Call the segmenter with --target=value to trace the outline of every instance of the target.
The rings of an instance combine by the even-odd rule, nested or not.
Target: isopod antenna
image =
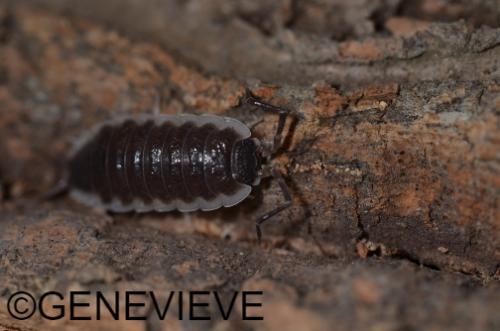
[[[271,177],[278,183],[285,202],[272,210],[259,217],[256,221],[256,230],[258,242],[260,244],[262,236],[261,225],[274,216],[292,206],[293,202],[291,191],[284,179],[280,171],[272,164],[267,164],[263,170],[263,177]],[[266,111],[270,111],[279,115],[278,124],[273,140],[272,146],[270,151],[265,151],[269,156],[269,160],[272,160],[283,145],[283,137],[282,137],[287,117],[292,114],[296,114],[292,110],[269,104],[261,101],[253,96],[249,90],[247,90],[246,103],[260,108]]]

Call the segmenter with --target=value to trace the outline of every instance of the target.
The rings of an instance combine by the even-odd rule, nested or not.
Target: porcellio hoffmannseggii
[[[140,212],[154,211],[165,212],[175,210],[183,212],[216,210],[221,207],[231,207],[243,201],[260,182],[261,178],[271,176],[277,180],[284,197],[284,203],[256,220],[256,228],[259,241],[261,237],[260,225],[274,215],[291,206],[292,198],[290,191],[281,175],[270,162],[282,143],[282,133],[290,110],[264,103],[249,95],[245,102],[280,115],[273,143],[265,144],[252,136],[249,127],[234,118],[209,115],[145,115],[137,119],[129,118],[101,123],[78,141],[70,156],[68,174],[64,184],[72,197],[86,205],[101,207],[113,212],[135,211]]]

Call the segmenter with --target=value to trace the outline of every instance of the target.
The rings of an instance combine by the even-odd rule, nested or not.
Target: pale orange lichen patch
[[[127,94],[128,87],[126,83],[120,76],[108,74],[98,67],[89,67],[85,64],[86,60],[82,59],[75,59],[75,62],[71,62],[60,66],[55,66],[48,71],[51,77],[47,76],[45,81],[51,89],[56,90],[58,86],[64,85],[64,89],[69,89],[71,84],[74,83],[77,91],[80,95],[86,98],[93,107],[104,107],[107,109],[113,109],[117,104],[119,98]],[[72,77],[68,77],[67,82],[63,81],[63,75],[58,75],[65,68],[72,73]],[[105,80],[101,79],[106,76]]]
[[[498,221],[491,217],[493,209],[492,209],[491,205],[493,201],[489,200],[484,200],[474,194],[474,190],[471,188],[463,188],[459,191],[452,192],[451,196],[456,203],[456,209],[455,211],[457,216],[454,220],[458,225],[463,226],[469,224],[473,224],[479,220],[488,222],[491,224],[499,224]]]
[[[500,119],[496,115],[491,115],[483,121],[476,121],[461,125],[460,128],[466,130],[468,139],[474,146],[474,150],[477,158],[483,161],[491,161],[500,159],[500,150],[497,148],[500,143],[500,131],[497,129],[500,124]]]
[[[316,107],[311,107],[312,110],[315,111],[314,115],[318,117],[327,117],[334,116],[337,112],[345,107],[347,103],[346,98],[336,89],[328,85],[323,84],[314,86],[315,97],[314,98],[314,103]]]
[[[495,144],[500,143],[500,132],[497,128],[500,123],[500,120],[497,115],[491,114],[482,121],[469,121],[469,123],[465,123],[459,126],[465,130],[466,130],[468,139],[478,144],[490,141]]]
[[[184,94],[183,101],[188,104],[202,111],[218,114],[223,113],[232,107],[237,106],[245,92],[245,88],[240,84],[233,80],[227,80],[214,77],[206,77],[198,72],[183,66],[173,60],[172,57],[163,51],[158,47],[151,46],[144,49],[143,53],[154,60],[157,64],[166,68],[170,74],[168,78],[174,84],[179,87]]]
[[[325,130],[317,127],[317,126],[304,121],[300,123],[300,125],[295,130],[291,141],[289,146],[289,150],[293,150],[297,148],[304,139],[308,139],[309,138],[314,139],[316,136],[321,134],[321,131],[327,131]]]
[[[426,164],[433,163],[434,167],[442,165],[447,174],[446,181],[451,186],[455,188],[450,194],[450,198],[454,202],[454,208],[450,210],[450,215],[459,225],[468,224],[478,219],[492,219],[484,212],[489,210],[492,202],[477,195],[476,182],[489,174],[487,167],[483,170],[479,170],[480,163],[472,166],[477,158],[477,146],[471,151],[469,144],[460,136],[450,131],[437,136],[436,132],[424,126],[417,125],[413,131],[419,134],[413,136],[413,143],[405,143],[399,147],[394,144],[396,137],[390,139],[391,143],[386,147],[390,150],[399,150],[404,146],[410,146],[414,145],[425,146],[428,155],[433,157],[420,165],[416,160],[408,159],[409,163],[398,164],[391,157],[385,158],[385,161],[396,165],[391,171],[397,175],[398,169],[403,170],[409,182],[419,182],[419,187],[392,186],[391,192],[381,192],[382,196],[391,197],[389,201],[398,210],[398,214],[403,216],[422,215],[426,218],[426,212],[430,204],[442,194],[442,187],[445,183],[441,180],[435,180],[427,171]],[[405,148],[406,155],[412,155],[418,151]],[[483,128],[477,131],[482,135],[490,130]],[[476,146],[482,145],[478,142],[474,142],[474,138],[468,138]],[[409,170],[404,164],[415,164]],[[490,186],[495,182],[490,182],[481,185]],[[483,145],[485,139],[479,138]]]
[[[155,67],[153,62],[145,57],[141,54],[129,54],[121,53],[116,56],[116,63],[121,65],[124,73],[122,79],[132,82],[138,87],[153,86],[161,84],[163,79],[158,71]]]
[[[403,37],[407,38],[412,36],[419,32],[424,31],[430,26],[431,22],[415,19],[407,17],[392,17],[387,20],[385,24],[386,28],[394,35],[399,37]]]
[[[300,111],[304,116],[306,120],[305,124],[308,125],[317,125],[318,116],[316,115],[323,113],[324,111],[322,108],[314,103],[307,101],[306,101],[301,104]]]
[[[236,81],[226,80],[222,81],[217,79],[214,83],[214,95],[206,98],[199,98],[203,101],[199,103],[196,106],[203,110],[205,109],[211,112],[221,114],[225,112],[231,108],[237,106],[244,95],[245,90],[243,86],[235,82]],[[206,102],[206,107],[201,103],[204,101]]]
[[[300,104],[300,112],[304,117],[296,127],[294,132],[290,146],[290,149],[294,149],[303,139],[313,139],[316,137],[324,135],[331,135],[330,130],[325,126],[320,126],[321,122],[329,117],[332,117],[345,106],[345,97],[342,95],[334,88],[325,86],[317,86],[315,89],[315,96],[313,101],[305,101]]]
[[[179,88],[182,102],[200,110],[200,112],[222,113],[237,105],[245,90],[237,81],[221,79],[216,77],[207,77],[176,62],[158,46],[142,42],[132,47],[130,41],[115,32],[109,32],[76,19],[71,25],[65,20],[47,23],[39,21],[38,15],[28,15],[27,19],[21,21],[27,26],[22,29],[47,46],[43,49],[44,83],[52,94],[64,96],[73,93],[68,90],[76,87],[78,93],[86,98],[87,106],[92,109],[101,108],[112,109],[118,106],[121,111],[142,112],[150,108],[152,91],[156,91],[168,81]],[[92,47],[81,52],[70,41],[76,39],[74,26],[85,25],[85,33],[82,38]],[[95,58],[93,50],[112,46],[112,62],[102,64],[110,59]],[[56,33],[61,42],[57,43],[48,43]],[[146,96],[147,102],[141,101],[144,99],[140,91],[148,91]],[[41,24],[47,29],[36,29]],[[66,56],[61,58],[61,52],[65,52]],[[169,111],[179,108],[168,107]]]
[[[278,166],[279,165],[282,166],[282,167],[287,165],[290,164],[290,158],[285,154],[280,154],[282,155],[278,155],[274,160]],[[281,170],[283,170],[282,168]]]
[[[129,87],[127,82],[119,75],[106,72],[102,67],[97,65],[91,58],[77,56],[67,59],[62,59],[60,56],[61,49],[54,45],[45,48],[41,61],[44,67],[43,83],[55,100],[62,102],[69,94],[73,93],[71,89],[76,89],[77,93],[87,99],[92,109],[100,107],[111,109],[117,104],[118,98],[122,97],[127,94]]]
[[[356,153],[356,145],[352,145],[352,138],[346,138],[343,144],[339,142],[339,137],[329,131],[325,131],[325,134],[318,134],[314,144],[314,148],[322,151],[326,155],[340,155],[344,158],[354,157]],[[344,145],[351,145],[348,147]]]
[[[356,133],[355,131],[341,129],[332,131],[331,129],[320,131],[317,129],[316,139],[314,144],[314,148],[320,150],[326,155],[336,155],[347,160],[364,160],[367,158],[373,159],[373,155],[377,150],[379,144],[380,138],[378,135],[378,131],[379,126],[366,122],[358,124]],[[368,142],[371,145],[370,152],[367,152],[367,146]]]
[[[401,192],[399,196],[395,197],[393,201],[394,205],[398,208],[400,216],[408,216],[415,215],[421,213],[426,204],[422,199],[421,195],[412,187],[408,187],[405,191]]]
[[[367,40],[365,41],[348,41],[340,43],[339,53],[341,57],[346,58],[350,58],[364,60],[377,60],[382,58],[383,53],[380,49],[375,40]]]
[[[279,89],[279,87],[278,86],[270,85],[264,85],[256,88],[252,90],[252,94],[253,94],[257,97],[263,100],[268,101],[274,97]]]
[[[209,80],[198,73],[183,67],[177,66],[171,72],[170,78],[172,82],[180,87],[185,92],[184,101],[192,106],[205,111],[218,114],[222,113],[237,105],[240,99],[244,94],[244,88],[233,81],[225,81],[214,78]]]
[[[141,44],[139,47],[140,52],[146,57],[150,59],[154,62],[168,69],[174,68],[176,67],[176,63],[173,58],[159,47],[145,44]]]
[[[158,46],[144,43],[135,45],[131,48],[130,41],[115,32],[109,32],[76,19],[74,25],[85,25],[86,34],[82,37],[91,46],[97,49],[113,45],[113,67],[95,63],[92,48],[82,55],[75,50],[73,45],[66,43],[66,39],[73,39],[74,29],[66,23],[50,23],[42,32],[35,28],[40,22],[28,15],[31,20],[23,21],[27,26],[24,30],[40,41],[49,45],[43,51],[43,66],[48,69],[44,70],[44,83],[59,102],[57,95],[65,96],[71,93],[68,89],[76,87],[78,93],[87,99],[89,108],[95,109],[101,107],[108,109],[119,107],[121,111],[142,111],[151,108],[151,94],[165,84],[165,80],[179,87],[183,103],[193,106],[202,112],[221,113],[237,105],[244,92],[244,88],[235,81],[208,77],[177,63]],[[68,57],[61,58],[61,43],[69,48]],[[58,30],[58,36],[62,41],[58,43],[47,43]],[[177,113],[180,107],[168,104],[167,111]],[[143,102],[143,96],[135,97],[141,91],[149,91],[145,97],[148,102]],[[169,75],[164,75],[159,68],[165,68]]]
[[[352,286],[354,297],[364,303],[369,304],[375,304],[381,299],[382,295],[380,288],[377,284],[372,281],[368,279],[358,279],[353,280]]]
[[[457,209],[456,210],[457,215],[455,220],[459,225],[469,224],[478,220],[484,220],[493,225],[498,223],[498,219],[495,218],[494,211],[491,206],[499,205],[497,199],[489,195],[484,193],[488,191],[494,192],[500,188],[500,174],[494,170],[494,165],[496,161],[500,159],[500,153],[497,146],[500,142],[500,134],[498,130],[498,121],[493,115],[492,118],[479,121],[470,121],[459,126],[460,130],[466,132],[467,136],[468,144],[455,142],[454,147],[455,153],[449,156],[451,161],[447,163],[446,170],[450,179],[458,189],[454,190],[451,194],[452,199],[456,202]],[[478,187],[482,187],[482,191],[478,191]]]
[[[464,167],[464,165],[460,163],[460,160],[456,160],[457,164],[453,163],[448,164],[446,168],[447,172],[448,172],[449,176],[457,186],[462,187],[466,187],[470,186],[477,177],[477,174],[472,174],[473,169],[470,167]],[[464,156],[466,153],[466,151],[463,151]],[[471,159],[470,162],[474,162]]]
[[[77,20],[73,23],[77,26],[86,31],[85,35],[83,37],[86,42],[91,46],[98,48],[103,48],[112,45],[118,49],[130,49],[131,43],[128,39],[121,36],[115,31],[104,31],[100,28],[94,25],[89,22],[81,20]],[[141,45],[137,45],[139,49]]]
[[[192,71],[185,67],[181,66],[172,71],[169,78],[174,83],[182,87],[186,92],[193,93],[197,93],[208,91],[212,87],[212,83],[210,80],[206,79],[200,74],[197,72]]]
[[[429,206],[440,194],[442,187],[442,182],[432,177],[428,169],[429,164],[422,147],[429,150],[429,155],[435,155],[452,149],[438,144],[450,144],[455,140],[432,135],[432,130],[423,126],[416,126],[410,130],[399,124],[391,123],[375,125],[367,122],[359,124],[356,134],[343,133],[344,137],[336,137],[332,134],[319,137],[314,146],[326,153],[333,153],[342,159],[351,160],[357,160],[366,164],[369,173],[374,176],[373,196],[368,201],[371,211],[387,209],[389,204],[392,211],[401,216],[426,215]],[[363,172],[358,169],[349,170],[337,167],[326,170],[330,173],[337,173],[341,176],[361,176]],[[353,197],[353,192],[345,191],[340,194],[345,197]],[[456,156],[448,155],[441,161],[446,163],[445,159]],[[413,183],[419,183],[418,187]]]

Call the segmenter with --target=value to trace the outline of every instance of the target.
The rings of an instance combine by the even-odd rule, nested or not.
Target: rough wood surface
[[[453,1],[431,0],[356,0],[352,1],[326,0],[305,1],[287,0],[268,1],[264,0],[165,1],[159,0],[109,0],[105,2],[96,0],[28,0],[62,12],[95,19],[115,27],[138,39],[160,42],[167,48],[190,63],[209,71],[244,80],[255,78],[285,85],[298,84],[308,85],[323,79],[341,87],[382,82],[417,82],[431,80],[484,80],[498,78],[500,73],[498,65],[499,49],[500,5],[498,0]]]
[[[33,1],[44,9],[0,3],[0,155],[0,279],[2,299],[20,288],[39,292],[47,289],[100,288],[108,291],[130,287],[151,288],[221,289],[262,288],[267,294],[266,321],[244,327],[270,329],[283,325],[322,330],[334,324],[340,329],[494,329],[499,327],[500,229],[500,17],[498,1],[453,2],[428,1],[274,1],[146,1]],[[95,123],[123,114],[137,114],[150,111],[158,94],[163,96],[162,112],[172,114],[182,112],[223,114],[250,123],[266,118],[255,130],[259,137],[269,139],[277,118],[240,104],[246,86],[264,100],[300,111],[304,118],[290,122],[285,152],[276,160],[294,191],[294,207],[264,226],[264,247],[256,245],[253,220],[281,200],[276,184],[265,182],[252,198],[237,208],[208,213],[189,214],[108,215],[84,208],[66,198],[40,203],[35,200],[62,176],[65,156],[73,140]],[[0,327],[35,330],[38,320],[21,323],[8,319],[0,298]],[[225,328],[221,321],[208,324],[175,325],[182,329]],[[176,321],[129,324],[125,326],[160,329]]]

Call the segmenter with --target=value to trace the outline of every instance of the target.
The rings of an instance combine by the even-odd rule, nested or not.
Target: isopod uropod
[[[287,116],[291,114],[290,110],[264,103],[249,95],[245,102],[279,114],[277,129],[272,143],[266,144],[253,137],[249,128],[236,119],[210,115],[147,115],[137,119],[129,118],[100,124],[79,140],[69,158],[68,175],[64,185],[72,197],[86,205],[102,207],[113,212],[135,211],[140,212],[154,211],[165,212],[173,210],[188,212],[199,210],[205,211],[234,206],[247,198],[253,187],[258,185],[263,177],[271,176],[277,180],[284,197],[284,203],[256,220],[256,228],[259,241],[261,237],[260,225],[272,216],[289,207],[292,203],[291,193],[281,175],[269,162],[282,143],[282,134]]]

